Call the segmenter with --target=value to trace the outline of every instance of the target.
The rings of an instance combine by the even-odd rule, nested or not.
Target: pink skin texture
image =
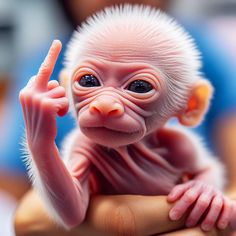
[[[223,229],[229,224],[234,204],[220,192],[224,178],[221,164],[206,149],[198,137],[183,128],[169,127],[165,124],[170,118],[175,117],[187,109],[191,88],[198,82],[200,68],[199,55],[190,37],[175,21],[159,11],[148,7],[126,5],[107,9],[88,19],[87,23],[75,32],[68,47],[65,62],[66,91],[58,82],[49,80],[61,48],[60,40],[54,41],[37,75],[32,78],[19,94],[25,120],[29,171],[35,186],[41,194],[51,216],[56,222],[67,229],[77,226],[84,220],[88,206],[90,194],[123,194],[168,195],[167,200],[175,203],[169,214],[171,220],[178,220],[186,211],[190,211],[185,226],[192,227],[200,222],[203,230],[210,230],[215,226]],[[78,126],[65,140],[63,150],[58,151],[55,141],[57,131],[56,116],[64,116],[70,107]]]

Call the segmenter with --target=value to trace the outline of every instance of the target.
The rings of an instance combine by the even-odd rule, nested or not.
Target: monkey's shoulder
[[[150,135],[146,141],[147,146],[156,151],[160,153],[161,156],[171,164],[176,167],[183,168],[187,168],[194,165],[197,161],[197,146],[202,144],[197,144],[193,138],[193,134],[189,131],[184,130],[186,129],[181,129],[173,127],[166,127],[161,129],[157,130]]]

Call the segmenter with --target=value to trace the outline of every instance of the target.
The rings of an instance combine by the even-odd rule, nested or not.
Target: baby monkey
[[[62,87],[57,81],[49,80],[61,49],[61,41],[54,41],[45,60],[37,73],[20,92],[20,100],[24,115],[27,142],[29,171],[35,186],[40,192],[52,218],[67,229],[77,226],[84,220],[89,202],[90,194],[126,194],[149,195],[168,195],[167,200],[175,203],[169,214],[171,220],[178,220],[191,208],[185,224],[190,228],[200,222],[203,230],[211,230],[215,225],[222,230],[231,222],[233,203],[221,193],[224,178],[221,164],[209,153],[199,139],[189,131],[166,126],[167,121],[175,116],[183,126],[195,126],[199,124],[208,108],[212,92],[211,84],[201,76],[200,70],[201,66],[199,52],[187,32],[171,18],[158,10],[143,6],[124,5],[108,8],[90,17],[74,34],[68,46],[65,62],[65,67],[61,75]],[[56,115],[63,116],[67,113],[69,106],[76,120],[77,128],[66,138],[61,155],[55,143],[56,131]]]

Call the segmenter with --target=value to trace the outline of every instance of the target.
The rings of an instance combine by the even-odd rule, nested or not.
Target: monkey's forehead
[[[124,5],[126,6],[109,8],[88,19],[79,30],[75,32],[69,44],[66,56],[66,67],[73,67],[79,61],[81,57],[90,55],[91,57],[95,55],[108,60],[126,61],[129,60],[139,60],[154,61],[158,64],[164,64],[169,67],[175,65],[176,70],[181,69],[196,71],[200,68],[199,54],[191,38],[182,27],[171,18],[157,10],[149,7]]]
[[[159,66],[163,64],[168,65],[168,60],[172,64],[187,66],[187,65],[198,61],[196,55],[192,55],[190,51],[186,50],[182,44],[177,45],[174,39],[170,37],[169,38],[162,34],[155,36],[155,32],[148,34],[146,34],[138,29],[129,30],[125,29],[117,30],[119,29],[114,29],[101,35],[99,32],[94,32],[89,35],[85,41],[81,40],[74,42],[70,49],[73,60],[69,60],[72,64],[77,63],[82,57],[98,57],[102,59],[120,62],[147,62]]]
[[[126,33],[124,31],[122,35],[117,32],[113,32],[102,39],[96,39],[88,41],[81,55],[82,57],[87,56],[93,57],[94,56],[103,59],[112,61],[123,62],[137,62],[139,61],[144,62],[148,62],[155,61],[157,64],[158,53],[155,53],[155,48],[151,42],[146,40],[140,39],[134,34]]]

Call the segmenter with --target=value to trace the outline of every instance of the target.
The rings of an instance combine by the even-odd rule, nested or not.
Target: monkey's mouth
[[[122,131],[100,126],[101,127],[80,127],[82,132],[89,138],[95,142],[101,145],[113,148],[120,146],[125,146],[138,141],[143,137],[143,132],[140,130],[133,131],[133,130]]]
[[[89,132],[97,132],[98,136],[99,134],[99,133],[119,135],[133,135],[137,134],[141,132],[140,130],[134,131],[122,131],[114,129],[108,128],[104,126],[100,126],[102,127],[83,127],[82,130],[86,132],[86,131]]]

